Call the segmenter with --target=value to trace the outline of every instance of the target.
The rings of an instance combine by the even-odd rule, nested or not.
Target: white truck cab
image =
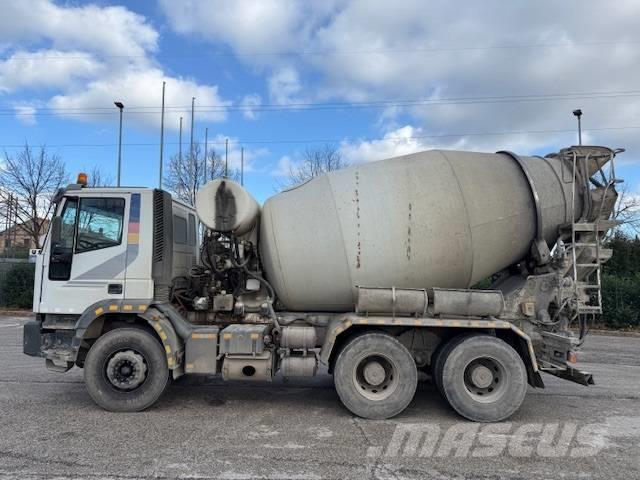
[[[88,306],[103,300],[120,300],[126,298],[150,299],[154,297],[153,263],[155,257],[151,253],[154,248],[154,200],[162,197],[165,192],[144,188],[87,188],[80,183],[71,185],[57,194],[55,215],[41,251],[36,256],[36,275],[33,306],[34,313],[81,315]],[[172,249],[171,278],[187,275],[190,267],[197,263],[198,255],[197,221],[195,211],[190,206],[171,199]]]

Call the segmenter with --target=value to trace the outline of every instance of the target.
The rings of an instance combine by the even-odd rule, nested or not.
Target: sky
[[[72,174],[97,166],[105,175],[116,176],[119,116],[113,101],[124,103],[122,184],[155,187],[159,186],[160,114],[162,83],[166,81],[165,160],[178,152],[179,116],[183,117],[183,151],[189,150],[191,98],[195,97],[194,141],[203,143],[207,127],[209,146],[224,156],[225,140],[229,139],[229,162],[238,166],[241,146],[245,153],[245,186],[261,202],[272,194],[305,149],[332,143],[349,163],[367,162],[433,148],[486,151],[511,150],[522,155],[550,153],[577,142],[575,108],[583,109],[583,143],[627,148],[618,160],[617,172],[632,193],[640,193],[640,6],[638,0],[511,1],[335,0],[214,0],[102,1],[0,0],[0,151],[13,155],[25,142],[61,156]]]

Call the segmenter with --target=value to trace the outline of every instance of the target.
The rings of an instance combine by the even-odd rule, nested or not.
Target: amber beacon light
[[[86,187],[88,183],[88,181],[87,174],[82,172],[78,174],[76,183]]]

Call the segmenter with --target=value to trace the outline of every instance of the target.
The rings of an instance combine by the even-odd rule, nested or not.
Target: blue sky
[[[430,148],[445,148],[488,151],[510,149],[522,154],[548,153],[576,142],[574,108],[584,109],[585,142],[628,148],[617,169],[633,193],[640,191],[640,115],[640,34],[640,4],[634,1],[496,2],[395,1],[369,0],[311,2],[290,0],[79,2],[29,1],[4,3],[0,20],[0,144],[10,155],[18,144],[45,145],[64,159],[71,174],[96,166],[114,178],[117,153],[118,113],[112,101],[124,101],[123,184],[158,186],[160,86],[167,81],[165,159],[178,151],[178,116],[184,115],[183,148],[188,149],[191,96],[196,96],[195,140],[201,142],[208,127],[211,147],[223,154],[225,138],[230,138],[232,164],[237,165],[240,145],[245,148],[247,169],[245,177],[247,188],[261,201],[273,193],[278,181],[305,148],[333,142],[349,162],[358,163]]]

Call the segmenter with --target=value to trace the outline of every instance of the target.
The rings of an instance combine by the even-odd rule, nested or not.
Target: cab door
[[[89,196],[66,197],[60,213],[62,222],[59,242],[50,240],[43,254],[42,286],[39,312],[44,313],[57,313],[80,314],[89,306],[98,301],[108,299],[123,299],[125,289],[125,272],[127,261],[127,225],[129,213],[126,207],[130,200],[130,194],[104,194],[96,193]]]

